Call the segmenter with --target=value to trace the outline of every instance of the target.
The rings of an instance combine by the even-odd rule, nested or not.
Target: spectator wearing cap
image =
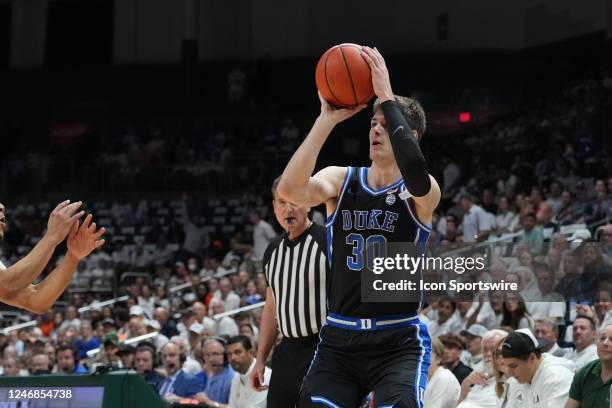
[[[496,382],[494,376],[494,364],[493,353],[497,345],[508,333],[502,330],[494,329],[483,334],[482,347],[482,361],[469,374],[461,383],[461,388],[458,408],[471,408],[496,407],[497,397],[495,388]]]
[[[154,338],[150,339],[153,343],[152,343],[157,351],[161,350],[162,347],[169,342],[169,339],[164,335],[160,333],[160,323],[155,320],[147,319],[145,323],[147,333],[158,333]]]
[[[87,351],[99,348],[100,342],[98,338],[93,336],[93,332],[91,324],[89,320],[84,320],[81,324],[79,332],[80,332],[80,338],[76,340],[75,345],[77,347],[79,354],[79,359],[87,358]]]
[[[229,311],[237,309],[240,305],[240,298],[232,289],[232,285],[230,279],[226,277],[221,278],[219,285],[219,290],[213,294],[213,298],[223,301],[224,310]]]
[[[576,372],[569,391],[569,398],[564,408],[610,407],[610,396],[612,384],[612,325],[606,325],[599,334],[597,342],[597,352],[599,358],[587,364]]]
[[[461,340],[458,336],[451,334],[448,334],[438,337],[444,347],[444,356],[442,362],[445,368],[449,369],[454,374],[460,384],[469,374],[473,370],[461,362],[460,357],[461,353],[464,348],[464,346]]]
[[[456,377],[449,370],[442,366],[442,362],[444,357],[444,347],[438,338],[434,337],[431,341],[431,362],[428,371],[428,383],[423,397],[424,407],[447,408],[455,408],[457,404],[460,392],[460,385]]]
[[[68,344],[61,344],[56,350],[56,359],[57,363],[58,373],[65,374],[87,374],[88,370],[79,364],[78,354],[78,350],[74,347]]]
[[[578,315],[572,325],[572,336],[575,349],[565,354],[564,357],[574,363],[578,370],[590,362],[597,359],[597,348],[595,344],[596,334],[596,326],[594,320],[590,316],[582,315]]]
[[[130,369],[134,368],[135,353],[136,349],[132,346],[123,344],[119,349],[116,354],[121,360],[122,368],[126,369]]]
[[[121,366],[121,360],[117,354],[120,345],[118,335],[116,332],[113,331],[106,334],[102,341],[104,353],[99,354],[103,363],[107,364],[111,364]]]
[[[137,305],[133,305],[135,306],[131,306],[129,310],[129,314],[130,318],[135,317],[144,320],[146,317],[144,309],[141,306]]]
[[[474,369],[482,360],[482,342],[484,334],[487,333],[488,329],[480,324],[473,324],[467,329],[462,331],[460,334],[464,339],[466,346],[466,353],[463,353],[462,357],[462,362],[472,369]]]
[[[136,349],[134,361],[134,367],[147,383],[153,387],[158,395],[164,379],[155,369],[155,349],[152,343],[141,343]]]
[[[472,196],[468,194],[461,194],[459,198],[460,204],[463,211],[462,232],[463,230],[463,242],[477,242],[485,240],[488,236],[493,228],[492,221],[493,218],[481,207],[473,202]]]
[[[176,324],[171,318],[170,320],[170,315],[167,308],[162,307],[158,307],[155,311],[155,318],[159,323],[161,327],[160,332],[168,338],[170,338],[180,333],[178,331],[176,328]]]
[[[519,329],[507,336],[501,347],[501,354],[507,375],[516,378],[518,383],[527,385],[526,400],[526,407],[562,407],[566,402],[573,376],[571,365],[567,360],[547,354],[542,354],[540,344],[533,334],[529,329]]]
[[[204,331],[204,326],[196,321],[196,322],[192,323],[189,329],[188,337],[189,345],[191,350],[195,350],[201,342],[202,335]]]

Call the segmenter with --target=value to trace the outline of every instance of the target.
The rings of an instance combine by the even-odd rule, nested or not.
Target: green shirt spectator
[[[542,253],[544,245],[544,238],[542,228],[534,225],[536,220],[535,214],[531,213],[527,213],[523,218],[523,222],[522,222],[524,229],[523,235],[521,237],[521,241],[527,243],[533,255],[538,255]]]
[[[612,325],[608,324],[600,333],[597,343],[597,348],[599,359],[589,363],[575,373],[569,392],[569,398],[564,408],[610,408],[610,395],[612,391]]]

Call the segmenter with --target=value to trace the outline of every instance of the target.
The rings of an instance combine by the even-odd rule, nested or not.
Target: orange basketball
[[[353,107],[357,105],[367,103],[374,95],[371,78],[371,73],[369,65],[361,55],[361,46],[350,43],[344,43],[331,48],[322,55],[317,64],[316,71],[316,85],[323,98],[333,105],[340,108]]]

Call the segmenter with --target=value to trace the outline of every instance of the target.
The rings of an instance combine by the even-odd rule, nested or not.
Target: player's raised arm
[[[388,70],[381,54],[376,48],[362,47],[362,55],[370,66],[374,91],[377,96],[387,124],[391,144],[397,164],[407,188],[411,194],[417,208],[417,212],[422,221],[431,221],[431,215],[439,202],[441,194],[439,186],[435,179],[427,171],[427,163],[419,145],[419,139],[422,135],[416,129],[412,129],[402,113],[400,107],[396,102],[391,86]]]
[[[33,282],[41,273],[48,263],[55,249],[67,236],[71,228],[84,213],[83,211],[78,211],[82,203],[80,201],[70,204],[70,200],[66,200],[58,205],[51,213],[49,217],[46,233],[28,254],[23,258],[5,270],[0,271],[0,288],[5,291],[15,291],[25,288]]]
[[[40,283],[35,285],[31,284],[24,288],[5,294],[2,301],[11,305],[22,308],[34,313],[42,313],[48,310],[65,290],[73,275],[80,261],[94,250],[104,244],[102,237],[104,233],[104,228],[97,229],[96,224],[91,222],[93,217],[89,214],[81,225],[75,220],[69,234],[67,243],[68,249],[61,263]]]
[[[351,109],[335,109],[319,94],[321,102],[321,113],[316,120],[308,135],[294,154],[284,170],[278,189],[289,201],[300,205],[315,206],[336,197],[346,169],[339,167],[328,167],[313,176],[317,158],[324,143],[335,126],[342,121],[351,117],[363,109],[367,105],[360,105]]]

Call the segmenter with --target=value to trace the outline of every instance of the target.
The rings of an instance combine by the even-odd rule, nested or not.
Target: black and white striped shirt
[[[274,239],[269,245],[264,256],[265,276],[272,290],[276,306],[276,316],[280,331],[284,337],[296,338],[310,336],[316,334],[325,322],[326,314],[326,289],[329,266],[326,256],[326,231],[324,227],[313,224],[296,240],[289,240],[286,233]]]

